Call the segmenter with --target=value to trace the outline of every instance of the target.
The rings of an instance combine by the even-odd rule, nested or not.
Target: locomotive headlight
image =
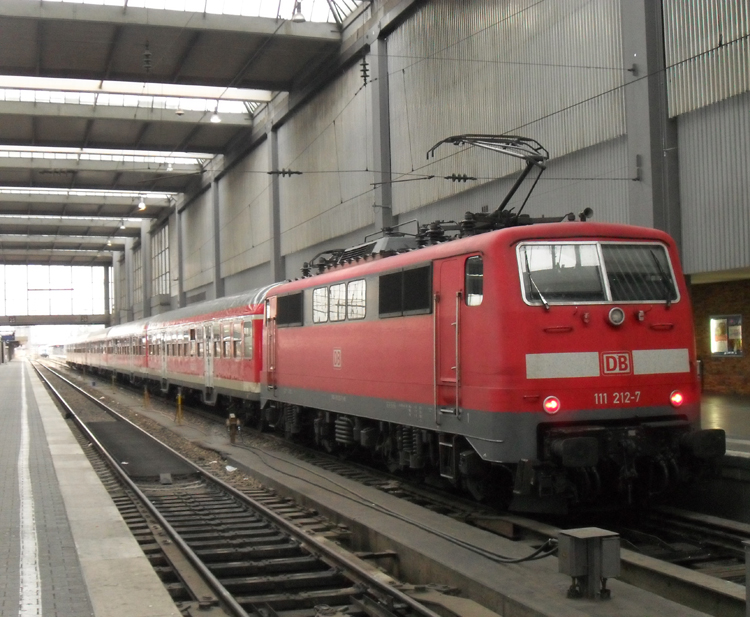
[[[621,326],[625,319],[625,312],[620,307],[615,307],[610,310],[608,317],[610,322],[614,326]]]
[[[684,398],[681,392],[677,391],[673,391],[670,396],[670,403],[675,407],[681,406],[684,401]]]
[[[543,408],[545,412],[551,415],[556,414],[560,409],[561,405],[559,399],[553,396],[549,396],[543,400]]]

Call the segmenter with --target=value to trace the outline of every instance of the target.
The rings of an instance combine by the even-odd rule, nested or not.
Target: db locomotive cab
[[[691,311],[672,242],[666,235],[653,231],[654,238],[556,239],[519,242],[516,249],[524,316],[524,348],[526,398],[538,402],[536,430],[536,457],[522,459],[517,468],[514,499],[527,510],[534,499],[561,496],[577,502],[601,501],[601,495],[618,495],[632,502],[635,488],[647,496],[660,492],[724,454],[725,438],[722,430],[700,430],[700,405]],[[595,233],[596,225],[586,224]]]

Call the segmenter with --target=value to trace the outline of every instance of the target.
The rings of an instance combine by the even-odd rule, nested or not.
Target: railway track
[[[178,478],[165,478],[133,481],[102,447],[86,426],[86,422],[127,421],[113,410],[45,369],[38,369],[39,374],[78,426],[83,443],[95,445],[99,457],[94,464],[116,503],[181,610],[187,615],[194,609],[207,616],[290,615],[297,617],[345,614],[354,616],[437,617],[436,613],[399,589],[394,580],[337,547],[329,537],[336,534],[308,512],[264,489],[253,487],[239,490],[191,462],[194,473]],[[76,415],[77,408],[84,408],[85,422]]]
[[[656,508],[640,519],[613,526],[609,521],[577,521],[576,526],[598,525],[621,533],[623,542],[621,579],[670,599],[715,615],[745,615],[745,588],[736,583],[744,583],[744,554],[741,540],[750,539],[750,526],[673,509]],[[431,510],[497,534],[538,546],[548,538],[557,536],[559,528],[555,525],[501,512],[422,484],[412,484],[406,479],[316,451],[267,434],[254,433],[245,437],[246,442],[237,445],[251,449],[263,448],[269,444],[293,452],[296,457],[332,472],[407,500]],[[222,421],[217,416],[200,410],[187,410],[186,420],[207,427]]]

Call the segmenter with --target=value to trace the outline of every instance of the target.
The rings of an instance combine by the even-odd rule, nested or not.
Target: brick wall
[[[748,343],[750,332],[750,280],[697,285],[691,287],[696,333],[697,357],[703,361],[704,381],[704,391],[716,393],[750,395],[750,349]],[[743,357],[711,357],[710,342],[709,320],[711,316],[741,314],[743,318]]]

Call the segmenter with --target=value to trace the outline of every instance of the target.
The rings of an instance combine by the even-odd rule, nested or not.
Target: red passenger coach
[[[198,392],[205,403],[216,404],[219,395],[257,404],[260,398],[260,374],[262,363],[262,322],[265,295],[270,286],[240,295],[196,304],[151,318],[114,327],[67,346],[68,364],[91,367],[101,372],[111,372],[126,377],[133,383],[147,381],[157,382],[164,393],[176,386]]]
[[[700,407],[690,303],[673,241],[663,232],[629,226],[586,222],[562,222],[519,226],[442,242],[389,256],[389,242],[405,243],[405,237],[388,237],[342,254],[319,275],[277,286],[269,293],[266,321],[266,356],[263,399],[270,421],[292,435],[308,430],[328,449],[365,446],[392,468],[426,469],[432,466],[446,479],[482,497],[504,486],[514,488],[514,507],[521,509],[558,509],[573,502],[599,501],[604,494],[633,496],[633,488],[654,494],[681,478],[695,462],[723,454],[723,432],[700,431]]]

